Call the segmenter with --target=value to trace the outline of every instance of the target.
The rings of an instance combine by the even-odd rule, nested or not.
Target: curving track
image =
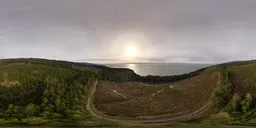
[[[127,123],[157,123],[162,122],[173,121],[183,119],[189,117],[190,117],[201,112],[206,109],[209,105],[208,103],[204,105],[200,108],[199,109],[192,112],[178,115],[174,116],[161,117],[151,118],[128,118],[116,117],[110,116],[103,114],[96,109],[93,105],[92,100],[97,88],[98,81],[96,81],[92,88],[88,98],[87,105],[87,110],[94,116],[98,118],[107,120],[111,121]]]

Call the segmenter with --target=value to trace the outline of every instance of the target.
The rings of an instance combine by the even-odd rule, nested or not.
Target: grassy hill
[[[211,112],[206,114],[203,119],[192,121],[193,122],[211,124],[218,122],[225,124],[254,125],[256,121],[256,61],[240,61],[227,63],[213,66],[190,73],[182,75],[159,77],[161,76],[140,76],[129,69],[115,69],[106,67],[102,65],[97,65],[86,63],[76,63],[64,61],[37,59],[8,59],[0,60],[0,125],[15,124],[30,124],[34,125],[43,124],[58,124],[62,123],[71,125],[94,126],[116,126],[116,124],[111,122],[100,120],[92,117],[86,109],[86,104],[88,95],[93,84],[100,79],[100,86],[96,93],[97,107],[107,113],[116,116],[128,116],[132,117],[139,116],[151,116],[170,115],[189,111],[199,107],[205,102],[209,102],[211,106]],[[216,78],[208,74],[220,72],[218,84],[216,86]],[[117,83],[119,86],[112,86]],[[121,94],[125,94],[126,98]],[[144,107],[148,108],[144,111]],[[155,94],[154,97],[149,97]],[[106,91],[108,89],[113,91]]]

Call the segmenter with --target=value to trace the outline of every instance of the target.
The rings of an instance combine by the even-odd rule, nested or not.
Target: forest
[[[45,64],[27,64],[18,63],[14,64],[6,64],[0,66],[0,118],[6,120],[15,120],[18,122],[29,124],[38,124],[45,123],[51,120],[77,120],[85,118],[88,114],[85,106],[89,90],[98,77],[97,75],[91,72],[71,69],[60,63],[61,67],[55,66],[45,66]]]

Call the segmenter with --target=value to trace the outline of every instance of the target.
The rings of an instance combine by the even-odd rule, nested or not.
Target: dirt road
[[[195,111],[188,113],[178,115],[174,116],[163,117],[149,118],[129,118],[115,117],[106,115],[98,111],[94,106],[92,102],[94,94],[95,94],[98,82],[99,81],[96,81],[92,88],[88,98],[87,105],[87,110],[94,116],[98,118],[107,120],[112,121],[126,123],[155,123],[162,122],[173,121],[183,119],[189,117],[190,117],[201,112],[207,108],[208,106],[208,104],[203,105],[202,107]]]

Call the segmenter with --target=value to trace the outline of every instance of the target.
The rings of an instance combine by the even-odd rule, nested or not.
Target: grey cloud
[[[21,0],[17,1],[9,0],[0,0],[0,56],[11,57],[42,57],[60,59],[76,60],[99,61],[123,61],[119,57],[122,51],[113,52],[112,46],[117,48],[113,50],[121,50],[117,47],[124,45],[124,41],[114,42],[116,38],[120,37],[129,38],[136,38],[140,43],[138,45],[140,53],[134,60],[139,61],[168,62],[184,61],[191,62],[213,62],[217,63],[239,59],[251,59],[255,58],[256,45],[255,41],[256,25],[256,0],[71,0],[45,0],[41,1],[29,0]]]

